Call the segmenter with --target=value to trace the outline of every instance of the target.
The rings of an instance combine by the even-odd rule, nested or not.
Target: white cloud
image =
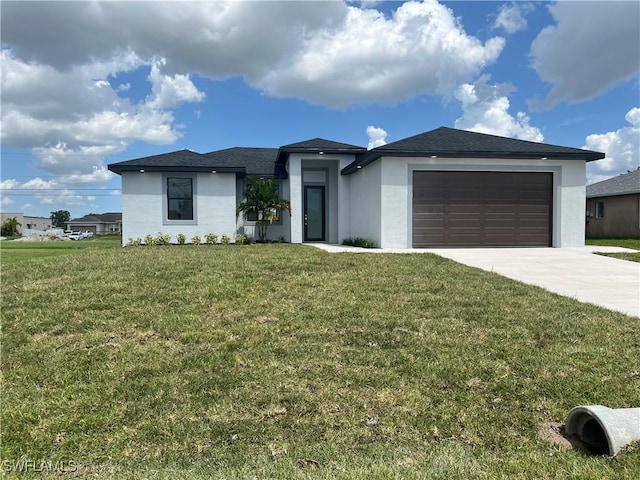
[[[505,84],[487,85],[489,78],[485,75],[480,78],[473,84],[461,84],[454,95],[462,103],[463,115],[455,121],[455,127],[460,129],[538,142],[542,142],[544,137],[540,129],[530,125],[530,118],[523,112],[517,112],[515,117],[509,113],[510,103],[507,96],[515,90],[511,85]]]
[[[367,135],[369,139],[368,146],[369,150],[386,144],[386,138],[388,134],[385,130],[379,127],[372,126],[368,126],[366,130]]]
[[[640,108],[635,107],[628,111],[625,117],[630,126],[626,126],[614,131],[601,134],[593,134],[586,137],[584,148],[606,153],[605,159],[587,163],[587,183],[590,184],[636,169],[640,166]]]
[[[82,174],[74,174],[62,176],[61,181],[67,184],[71,184],[75,185],[80,184],[88,184],[105,183],[113,178],[114,174],[102,165],[101,167],[94,167],[93,172]]]
[[[513,2],[510,4],[504,4],[499,7],[497,16],[494,21],[493,28],[495,29],[502,28],[506,33],[511,34],[527,28],[527,21],[525,16],[533,10],[532,4],[528,3],[519,3]]]
[[[189,75],[175,75],[172,77],[160,74],[160,67],[167,64],[164,58],[152,64],[149,80],[152,82],[152,94],[147,100],[147,105],[154,109],[163,109],[172,108],[186,102],[199,102],[204,100],[205,94],[199,91],[189,78]]]
[[[0,201],[0,206],[5,207],[6,207],[14,203],[14,201],[10,198],[6,196],[2,196],[1,200]]]
[[[40,190],[49,190],[58,186],[57,182],[54,180],[44,180],[40,177],[36,177],[24,183],[19,187],[23,189]]]
[[[48,194],[38,196],[39,202],[45,205],[56,205],[65,206],[80,205],[86,203],[83,197],[72,190],[66,189],[58,192],[52,192]]]
[[[487,65],[496,60],[504,45],[504,39],[497,37],[490,39],[484,44],[474,37],[466,35],[449,9],[435,1],[426,1],[422,3],[408,2],[401,5],[390,20],[377,10],[348,7],[343,21],[328,29],[316,32],[304,41],[299,51],[278,68],[273,68],[260,78],[250,77],[249,81],[274,96],[294,96],[316,103],[334,106],[343,106],[360,102],[395,103],[422,94],[450,95],[461,81],[471,78]]]
[[[9,190],[17,188],[19,188],[20,184],[21,183],[14,179],[8,179],[0,182],[0,190]]]
[[[558,2],[550,4],[548,8],[556,23],[542,30],[532,44],[530,53],[534,69],[542,80],[553,85],[546,99],[541,102],[537,100],[532,102],[532,106],[547,108],[564,101],[575,102],[587,99],[603,92],[619,82],[631,79],[638,74],[640,67],[640,42],[638,36],[640,29],[640,2],[602,2]]]
[[[95,175],[96,171],[104,171],[104,161],[111,155],[122,152],[133,142],[140,141],[155,144],[167,144],[175,142],[181,135],[172,113],[164,109],[176,107],[184,102],[202,100],[203,94],[196,89],[187,76],[181,75],[171,77],[160,74],[157,63],[152,65],[151,85],[152,95],[147,103],[133,104],[128,99],[119,97],[106,78],[110,75],[129,71],[145,64],[132,51],[103,62],[95,62],[60,72],[48,65],[29,63],[14,56],[10,50],[0,52],[2,64],[2,126],[0,134],[4,145],[20,148],[31,148],[38,168],[55,175],[65,175],[70,182],[84,183],[90,173],[94,182],[107,181],[111,175]]]
[[[504,39],[495,36],[484,43],[467,34],[449,9],[435,0],[407,2],[399,6],[390,19],[374,8],[359,8],[338,2],[184,2],[178,8],[170,2],[159,2],[150,10],[147,3],[44,3],[37,6],[11,2],[3,11],[3,40],[17,57],[47,64],[60,71],[95,62],[110,63],[115,54],[128,59],[130,66],[144,58],[165,58],[167,63],[161,67],[167,76],[153,83],[158,86],[152,97],[153,105],[171,105],[175,98],[197,99],[199,94],[186,74],[195,73],[215,79],[242,76],[248,84],[274,96],[299,98],[324,105],[343,106],[360,102],[394,103],[422,94],[450,95],[458,84],[468,81],[497,59],[504,45]],[[16,27],[22,19],[30,24],[30,29]]]
[[[3,146],[32,149],[36,166],[68,183],[107,182],[104,166],[109,156],[125,151],[133,143],[171,144],[181,137],[183,126],[177,123],[172,110],[186,102],[201,102],[205,95],[193,82],[193,75],[217,79],[241,76],[247,84],[275,97],[293,97],[328,106],[341,107],[356,103],[395,103],[420,95],[452,95],[457,85],[471,80],[484,68],[496,61],[504,46],[504,39],[496,36],[484,42],[466,32],[451,10],[434,0],[402,3],[390,17],[378,11],[370,1],[363,9],[340,2],[184,2],[156,2],[152,9],[146,2],[8,2],[3,5],[1,20],[3,49],[0,54],[2,87],[2,121],[0,136]],[[140,102],[128,98],[132,89],[129,76],[143,68],[150,68],[148,90]]]

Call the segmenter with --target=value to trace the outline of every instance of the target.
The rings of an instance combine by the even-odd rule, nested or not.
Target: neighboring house
[[[599,237],[640,237],[640,170],[636,170],[629,173],[617,176],[591,185],[586,186],[587,208],[587,220],[586,233],[588,238]]]
[[[21,235],[25,229],[30,230],[35,230],[44,231],[51,228],[52,223],[50,218],[43,217],[27,216],[22,213],[0,213],[0,225],[4,223],[7,219],[15,217],[20,224],[17,229]]]
[[[282,195],[291,202],[292,215],[282,214],[281,223],[268,228],[270,238],[282,237],[292,243],[313,242],[339,243],[347,237],[366,237],[382,248],[506,246],[578,246],[584,244],[585,172],[586,162],[604,158],[604,153],[513,139],[441,127],[435,130],[372,149],[317,138],[276,148],[231,148],[204,154],[185,150],[111,164],[108,169],[122,176],[123,242],[159,232],[171,235],[174,242],[177,234],[204,236],[209,232],[234,236],[237,231],[253,235],[253,222],[236,217],[235,207],[242,200],[247,176],[274,177],[280,180]]]
[[[90,231],[97,235],[115,234],[122,232],[122,213],[118,212],[112,212],[110,213],[92,215],[87,215],[83,217],[71,220],[67,222],[67,228],[74,231]]]

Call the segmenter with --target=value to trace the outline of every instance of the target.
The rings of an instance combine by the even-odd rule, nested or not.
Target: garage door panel
[[[550,246],[551,237],[552,174],[545,172],[425,172],[415,171],[414,176],[413,219],[413,247],[452,246]]]

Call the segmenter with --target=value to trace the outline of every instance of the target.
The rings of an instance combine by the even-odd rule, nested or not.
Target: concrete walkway
[[[626,261],[594,254],[593,252],[634,252],[634,250],[617,247],[602,247],[590,246],[571,248],[485,248],[463,249],[368,249],[322,244],[311,244],[328,252],[379,253],[433,253],[466,265],[497,273],[512,279],[541,287],[555,293],[633,316],[640,316],[640,263]]]

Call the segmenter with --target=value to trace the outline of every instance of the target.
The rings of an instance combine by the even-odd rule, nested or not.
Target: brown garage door
[[[415,171],[413,177],[413,247],[437,247],[441,246],[462,247],[489,246],[551,246],[552,172],[465,172],[433,171]]]

